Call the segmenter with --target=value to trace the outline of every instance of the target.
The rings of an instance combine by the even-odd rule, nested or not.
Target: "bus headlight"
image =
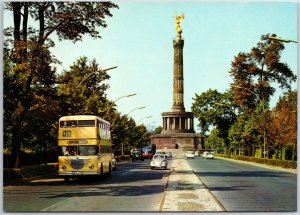
[[[93,163],[92,165],[91,163],[89,166],[90,169],[93,169],[94,167]]]
[[[64,165],[62,165],[62,169],[66,169],[67,167]]]

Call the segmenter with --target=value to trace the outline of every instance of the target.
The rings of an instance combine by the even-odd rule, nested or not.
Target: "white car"
[[[166,171],[168,163],[166,157],[166,155],[164,154],[155,154],[152,159],[151,163],[150,164],[151,169],[158,168],[164,168]]]
[[[185,155],[185,156],[187,159],[192,158],[194,159],[195,157],[194,151],[188,151]]]
[[[206,150],[203,154],[203,158],[206,159],[214,159],[214,153],[212,152],[207,152]]]

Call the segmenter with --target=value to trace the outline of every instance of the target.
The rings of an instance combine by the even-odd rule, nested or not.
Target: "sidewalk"
[[[215,198],[194,173],[190,167],[187,163],[185,159],[179,158],[173,160],[170,167],[171,171],[168,179],[168,183],[161,203],[160,211],[167,212],[171,212],[198,211],[198,212],[205,211],[215,212],[216,211],[226,211],[218,202]]]

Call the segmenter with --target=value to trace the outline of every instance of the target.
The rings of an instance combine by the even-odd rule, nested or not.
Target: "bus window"
[[[74,156],[78,154],[77,151],[77,147],[75,146],[62,146],[61,149],[61,155],[66,156]]]
[[[70,127],[77,127],[77,121],[60,121],[60,127],[65,127],[63,128]]]
[[[79,149],[80,155],[97,155],[98,153],[98,147],[94,145],[90,145],[92,146],[79,146]]]
[[[79,120],[78,123],[78,127],[95,127],[95,120]]]

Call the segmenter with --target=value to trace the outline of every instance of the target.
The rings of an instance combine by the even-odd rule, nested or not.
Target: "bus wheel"
[[[70,177],[66,176],[65,175],[64,180],[65,182],[69,182],[70,181]]]

